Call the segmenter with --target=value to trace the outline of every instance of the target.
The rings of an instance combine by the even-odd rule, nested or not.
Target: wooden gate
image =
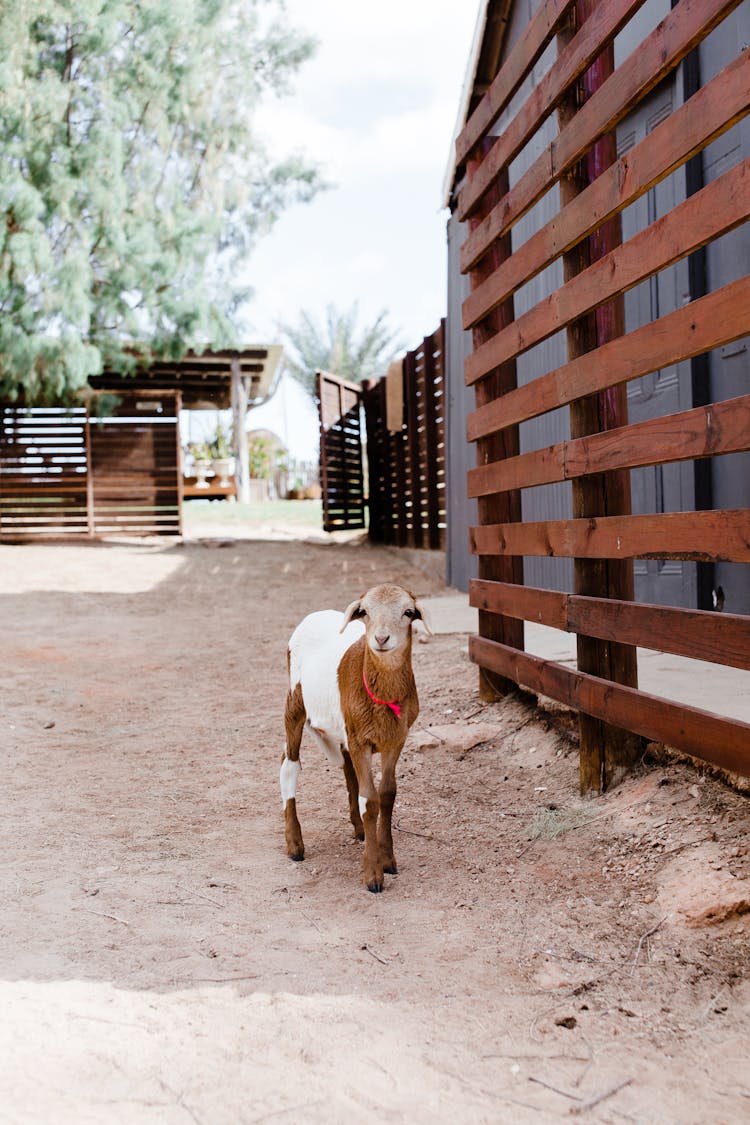
[[[178,425],[179,396],[174,394],[150,395],[121,396],[114,414],[99,417],[91,416],[86,408],[43,407],[23,408],[7,405],[0,407],[0,542],[63,537],[93,537],[111,534],[136,535],[171,535],[180,533],[181,476]]]
[[[443,320],[438,330],[423,339],[421,346],[406,353],[382,379],[366,384],[363,399],[366,418],[370,507],[370,538],[376,542],[410,548],[444,549],[446,529],[444,354],[445,350],[445,324]]]
[[[730,281],[625,333],[623,294],[723,237],[750,217],[750,157],[739,158],[703,187],[695,185],[641,230],[622,242],[621,213],[730,129],[750,109],[750,52],[734,34],[734,58],[702,87],[686,88],[686,101],[619,157],[614,130],[737,7],[737,0],[683,0],[616,66],[613,41],[641,6],[642,0],[542,0],[457,139],[457,161],[468,171],[457,208],[469,231],[460,255],[472,289],[463,306],[464,327],[473,331],[473,350],[466,362],[466,381],[477,393],[467,432],[477,448],[477,466],[468,476],[468,495],[478,500],[478,525],[472,531],[472,549],[479,559],[479,578],[471,586],[471,601],[480,611],[479,636],[471,641],[471,657],[481,667],[483,691],[489,698],[520,683],[579,709],[581,716],[581,789],[593,793],[616,781],[638,752],[636,735],[657,740],[729,769],[750,775],[750,725],[653,697],[637,690],[636,645],[750,669],[750,617],[633,604],[633,559],[663,559],[750,562],[750,510],[630,513],[630,470],[750,450],[750,393],[714,404],[693,400],[690,409],[628,424],[626,388],[631,381],[727,345],[750,332],[750,276]],[[578,671],[536,658],[523,650],[523,620],[532,620],[578,634]],[[572,481],[574,519],[521,523],[521,490],[563,481]],[[575,594],[523,587],[522,556],[563,556],[575,559]],[[518,425],[564,405],[570,409],[570,440],[521,453]],[[567,336],[567,361],[518,387],[515,360],[560,331]],[[561,259],[562,273],[548,296],[516,316],[514,293]],[[559,210],[527,239],[512,238],[513,227],[552,191],[559,192]],[[555,137],[546,144],[542,127],[557,113]],[[543,55],[550,61],[542,76],[533,70]]]
[[[317,386],[319,404],[321,485],[323,509],[323,526],[326,531],[361,529],[365,527],[366,496],[362,449],[361,407],[362,397],[361,387],[329,373],[318,371]]]

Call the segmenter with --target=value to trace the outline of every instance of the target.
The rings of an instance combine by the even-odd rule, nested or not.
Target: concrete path
[[[645,692],[690,705],[728,717],[750,722],[750,672],[646,649],[638,648],[639,687]],[[469,606],[468,595],[452,591],[448,595],[422,599],[428,610],[434,633],[477,633],[477,611]],[[526,622],[526,651],[546,659],[576,667],[576,636],[549,627]]]

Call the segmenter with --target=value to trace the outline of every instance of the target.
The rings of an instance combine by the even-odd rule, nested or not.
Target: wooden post
[[[580,740],[580,789],[582,796],[597,794],[620,781],[633,764],[638,752],[637,736],[580,712],[579,718]],[[629,473],[623,470],[590,475],[573,481],[573,518],[628,515],[631,510]],[[578,670],[637,687],[637,659],[635,647],[578,635],[577,643]],[[574,559],[575,593],[624,600],[634,599],[633,569],[631,560],[581,559]],[[627,398],[624,384],[570,403],[571,439],[627,425]],[[569,359],[573,359],[624,333],[624,303],[621,295],[570,326],[567,331]],[[594,144],[583,162],[559,183],[562,208],[617,159],[615,133],[611,132]],[[620,216],[615,217],[562,257],[566,281],[622,243]],[[614,53],[612,45],[605,49],[584,75],[579,101],[571,95],[557,112],[561,130],[614,70]],[[575,11],[578,25],[593,11],[598,0],[579,0]],[[573,35],[572,27],[559,37],[563,44]]]
[[[88,537],[93,537],[96,531],[95,522],[95,508],[94,473],[90,425],[90,411],[87,405],[84,422],[84,436],[87,468],[86,477],[87,532]]]
[[[478,521],[480,525],[521,521],[521,495],[519,490],[478,498]],[[479,633],[482,637],[521,649],[524,645],[524,624],[521,620],[479,611]],[[513,426],[477,441],[477,465],[480,466],[518,455],[520,450],[518,426]],[[503,364],[477,383],[475,389],[475,402],[477,409],[516,388],[517,382],[515,359]],[[478,577],[485,580],[523,584],[523,561],[521,557],[480,555],[478,561]],[[514,320],[514,303],[511,297],[485,317],[472,331],[475,350]],[[475,289],[512,254],[510,233],[495,241],[491,249],[470,274],[471,289]],[[479,666],[479,694],[484,701],[493,701],[516,690],[518,685],[508,678]],[[476,216],[469,219],[469,230],[475,229],[487,213],[508,192],[509,182],[507,168],[488,192]],[[479,145],[477,154],[470,157],[467,164],[469,182],[481,166],[482,156],[486,155],[497,139],[487,136]]]
[[[240,503],[250,503],[250,487],[249,450],[245,427],[248,399],[248,387],[247,380],[242,374],[238,355],[231,359],[232,440],[235,459],[235,475],[237,490],[237,498]]]

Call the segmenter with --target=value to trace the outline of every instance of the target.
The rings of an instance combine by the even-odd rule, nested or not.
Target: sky
[[[295,205],[259,243],[248,264],[249,280],[256,293],[241,325],[247,343],[279,341],[278,322],[295,322],[302,308],[313,313],[320,322],[329,303],[343,310],[358,302],[360,326],[368,325],[384,310],[406,351],[434,331],[446,310],[446,213],[442,206],[442,191],[479,0],[380,0],[376,5],[347,0],[286,0],[289,23],[312,34],[320,42],[316,54],[297,74],[293,96],[267,103],[256,124],[274,152],[302,149],[321,166],[325,177],[333,186],[308,205]]]

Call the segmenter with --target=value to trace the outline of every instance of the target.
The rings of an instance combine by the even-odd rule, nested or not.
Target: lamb
[[[281,762],[280,781],[288,855],[294,860],[304,860],[304,845],[296,808],[296,789],[300,769],[299,752],[303,728],[307,729],[332,762],[343,768],[348,791],[350,816],[356,838],[364,841],[362,875],[369,892],[382,892],[385,873],[396,874],[391,823],[396,791],[396,766],[408,732],[417,717],[420,707],[411,662],[413,622],[420,619],[427,632],[431,632],[422,607],[410,592],[397,585],[386,584],[373,587],[349,605],[344,613],[333,610],[318,611],[305,617],[292,634],[288,648],[289,687],[285,710],[286,748]],[[379,790],[373,777],[372,754],[380,753],[381,777]]]

